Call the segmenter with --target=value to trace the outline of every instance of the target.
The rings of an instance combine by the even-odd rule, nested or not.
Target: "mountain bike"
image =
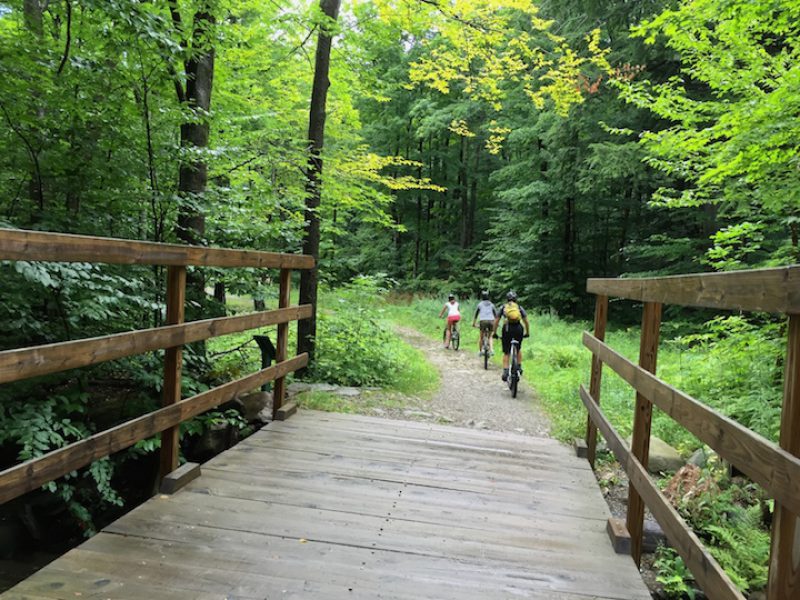
[[[491,354],[490,347],[490,338],[491,332],[484,330],[480,330],[481,342],[481,353],[483,357],[484,364],[484,368],[488,370],[489,359]]]
[[[460,335],[458,327],[458,321],[454,321],[451,326],[451,334],[450,343],[452,348],[456,351],[459,349],[460,341]],[[446,341],[447,337],[447,330],[446,325],[443,334],[443,341]]]
[[[507,382],[513,398],[517,398],[518,385],[520,378],[520,365],[518,359],[520,345],[519,341],[512,339],[509,357],[509,374]]]

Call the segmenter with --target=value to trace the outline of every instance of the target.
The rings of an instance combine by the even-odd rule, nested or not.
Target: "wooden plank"
[[[643,308],[642,326],[640,340],[639,367],[648,372],[655,373],[656,368],[662,308],[662,304],[647,302]],[[652,415],[652,401],[638,390],[636,396],[631,447],[632,454],[646,469],[648,465]],[[626,525],[631,538],[631,554],[638,567],[641,562],[644,515],[644,504],[631,483],[629,489]]]
[[[612,553],[604,532],[608,512],[587,463],[570,455],[569,448],[534,439],[519,444],[523,452],[510,452],[509,437],[499,433],[500,452],[494,452],[486,434],[464,439],[465,430],[438,426],[428,432],[410,423],[411,434],[402,436],[403,423],[359,418],[352,422],[337,416],[319,425],[314,414],[301,412],[289,422],[274,422],[203,466],[203,475],[174,496],[153,498],[17,588],[15,592],[57,597],[89,596],[143,598],[199,597],[208,593],[220,598],[324,598],[328,600],[504,600],[513,596],[544,600],[648,600],[648,593],[630,559]],[[564,478],[557,469],[524,469],[524,461],[534,448],[559,449],[564,457],[553,462],[580,465]],[[392,482],[359,474],[374,462],[376,472],[395,472],[399,480]],[[467,493],[447,482],[460,482],[467,474],[480,493]],[[552,473],[562,478],[550,483],[538,476]],[[349,444],[341,444],[353,431],[358,438]],[[429,434],[434,445],[426,448],[424,436]],[[407,482],[410,472],[419,484]]]
[[[101,363],[107,361],[247,330],[309,317],[311,313],[310,304],[229,317],[223,317],[86,339],[0,352],[0,384],[32,377]]]
[[[767,594],[768,600],[790,600],[800,596],[800,518],[800,511],[794,510],[780,502],[776,502],[772,530],[770,562]],[[785,368],[784,392],[779,443],[782,449],[796,457],[800,456],[800,315],[791,315],[789,319],[788,340]]]
[[[185,311],[186,281],[186,267],[180,266],[169,266],[167,280],[166,325],[177,325],[184,323]],[[182,386],[182,346],[174,346],[166,349],[164,359],[162,406],[167,407],[175,404],[181,400]],[[160,467],[159,474],[159,479],[163,480],[167,475],[177,469],[179,460],[179,424],[161,431],[161,446],[159,452]]]
[[[769,494],[796,514],[800,514],[800,459],[792,454],[733,420],[717,412],[637,366],[589,333],[584,331],[583,342],[586,347],[601,356],[602,360],[624,380],[648,397],[658,407],[715,451],[723,458],[767,490]]]
[[[600,597],[557,590],[568,585],[546,572],[532,572],[526,565],[476,560],[471,561],[341,545],[313,540],[300,544],[296,539],[283,539],[246,532],[229,532],[204,526],[190,527],[165,523],[166,535],[156,539],[123,538],[117,535],[101,534],[45,571],[38,587],[29,584],[26,588],[70,598],[73,589],[97,590],[96,581],[103,581],[106,594],[97,589],[98,597],[155,598],[173,598],[175,591],[182,590],[185,598],[205,598],[204,593],[214,593],[216,598],[254,598],[331,599],[476,600],[522,597],[540,600],[588,600]],[[577,578],[585,585],[589,577],[599,575],[601,582],[609,581],[610,576],[593,572]],[[626,599],[646,599],[642,591],[631,590]],[[62,583],[56,590],[47,587],[55,583]],[[160,586],[167,592],[163,595],[157,592]],[[130,559],[120,553],[130,551]],[[143,581],[153,587],[143,588]]]
[[[663,529],[670,543],[681,556],[700,587],[711,600],[746,600],[714,558],[704,547],[696,535],[666,499],[650,478],[645,467],[628,451],[622,438],[605,417],[582,384],[579,390],[580,396],[595,423],[647,506]]]
[[[451,514],[457,510],[473,528],[482,528],[512,517],[538,523],[543,530],[558,529],[562,519],[566,522],[593,520],[603,522],[609,515],[599,492],[577,484],[570,492],[550,486],[545,482],[526,494],[455,490],[405,481],[384,481],[356,476],[328,473],[322,467],[317,471],[292,471],[285,468],[271,469],[268,473],[256,474],[251,471],[215,469],[204,466],[202,479],[188,492],[277,503],[286,503],[332,510],[350,510],[359,503],[371,503],[364,513],[378,510],[387,498],[396,503],[391,508],[392,516],[399,519],[412,520],[429,519],[429,515]],[[397,504],[398,498],[408,502]],[[264,460],[268,460],[269,454],[264,454]]]
[[[159,490],[160,494],[172,494],[184,487],[190,482],[197,478],[201,475],[201,468],[199,463],[187,462],[169,474],[162,479]]]
[[[30,460],[0,472],[0,504],[19,496],[65,474],[134,444],[233,398],[238,394],[254,389],[266,382],[306,365],[309,359],[306,353],[272,366],[250,375],[152,412],[49,453],[39,458]]]
[[[587,291],[591,293],[648,302],[729,310],[760,311],[775,313],[800,313],[800,265],[780,268],[735,271],[720,273],[708,273],[637,279],[587,279]]]
[[[616,518],[609,518],[607,522],[607,533],[610,539],[615,552],[619,554],[631,555],[631,538],[623,520]]]
[[[277,409],[276,414],[276,420],[281,421],[285,421],[297,412],[297,406],[295,402],[289,402],[285,404],[282,401],[280,408]]]
[[[0,260],[104,263],[109,264],[139,264],[185,266],[239,267],[307,269],[313,268],[314,260],[312,256],[249,250],[236,250],[98,237],[12,229],[0,229]]]
[[[600,340],[604,340],[606,330],[608,315],[608,296],[604,295],[597,295],[596,300],[594,323],[594,336]],[[600,401],[600,396],[602,373],[602,362],[598,357],[593,354],[592,357],[590,377],[590,392],[593,398],[599,403]],[[596,455],[597,431],[592,421],[587,414],[586,452],[585,456],[593,469],[595,465]]]
[[[279,309],[290,305],[291,277],[291,271],[287,269],[282,269],[280,273],[279,298]],[[276,344],[276,359],[278,362],[285,360],[287,354],[288,336],[288,323],[278,324]],[[279,412],[283,404],[286,393],[286,383],[284,378],[280,378],[275,381],[273,396],[273,403],[272,410],[273,420],[278,419]]]

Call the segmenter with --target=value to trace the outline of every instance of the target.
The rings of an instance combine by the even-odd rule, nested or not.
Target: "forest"
[[[588,374],[588,359],[562,340],[580,332],[595,306],[585,287],[588,277],[633,277],[785,266],[800,263],[800,3],[796,0],[320,0],[0,0],[0,227],[314,255],[319,266],[295,281],[300,301],[317,304],[317,318],[301,324],[294,343],[313,354],[305,379],[343,384],[403,388],[401,354],[372,357],[360,338],[391,340],[381,320],[414,321],[414,309],[431,317],[449,292],[469,303],[484,289],[499,300],[512,288],[545,331],[560,331],[542,354],[568,370],[541,374],[540,388],[560,436],[567,439],[583,424],[569,421],[565,404]],[[163,325],[165,321],[165,269],[161,267],[0,261],[0,351]],[[0,387],[0,469],[43,454],[158,404],[163,357],[155,353]],[[674,311],[664,336],[670,349],[692,361],[665,361],[698,395],[713,391],[729,399],[717,408],[776,441],[786,327],[776,316]],[[88,535],[139,497],[114,475],[127,464],[151,466],[156,440],[149,440],[46,487],[47,504],[71,515],[71,537]],[[189,269],[187,320],[277,305],[277,283],[269,273],[252,269]],[[184,355],[183,395],[200,392],[257,361],[258,350],[244,337],[218,345],[194,344]],[[745,592],[765,588],[768,534],[749,526],[732,536],[707,530],[721,561]],[[660,559],[672,597],[695,593],[673,555]],[[217,411],[186,424],[185,439],[221,420],[244,426],[233,413]],[[622,303],[611,306],[622,336],[640,314]],[[768,501],[758,497],[743,509],[750,524]],[[723,385],[712,377],[722,364],[736,373]],[[16,518],[17,505],[0,507],[0,523]],[[671,441],[690,453],[693,441],[675,432]],[[578,377],[566,392],[563,372]],[[392,304],[392,298],[412,303],[413,310]],[[730,505],[708,509],[728,516]],[[353,332],[354,319],[370,325]]]

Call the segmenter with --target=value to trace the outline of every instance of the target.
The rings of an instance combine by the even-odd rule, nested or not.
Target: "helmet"
[[[453,300],[455,299],[455,295],[451,293],[451,294],[448,295],[448,300]]]
[[[489,298],[489,292],[485,290],[481,292],[481,299],[484,300],[488,300]]]
[[[515,291],[511,290],[507,293],[507,300],[510,301],[516,301],[517,299],[517,295]]]

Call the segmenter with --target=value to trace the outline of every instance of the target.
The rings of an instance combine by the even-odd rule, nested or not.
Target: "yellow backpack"
[[[504,314],[508,321],[512,323],[519,323],[522,317],[521,310],[519,306],[516,302],[510,301],[505,305],[504,310]]]

